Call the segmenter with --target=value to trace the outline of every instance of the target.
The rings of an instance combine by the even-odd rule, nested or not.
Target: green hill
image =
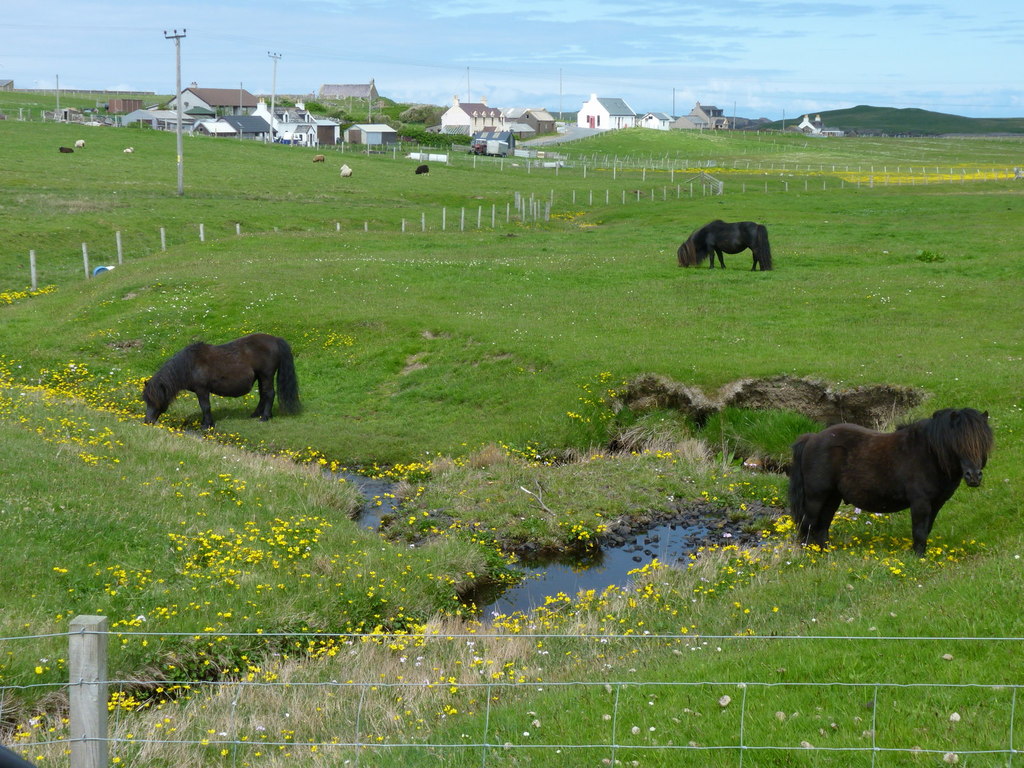
[[[914,108],[895,108],[860,105],[852,108],[812,113],[821,117],[825,126],[844,130],[849,133],[898,135],[903,134],[922,135],[971,134],[977,135],[994,134],[1024,134],[1024,118],[972,118]],[[769,124],[769,128],[782,129],[782,121]],[[790,120],[786,123],[792,127],[797,121]]]

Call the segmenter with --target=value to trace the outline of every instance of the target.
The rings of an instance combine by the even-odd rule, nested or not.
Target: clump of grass
[[[783,410],[751,410],[729,407],[711,416],[703,428],[703,436],[710,445],[721,447],[723,455],[739,458],[755,457],[777,464],[785,464],[789,459],[791,446],[796,437],[805,432],[815,432],[821,429],[821,425],[805,415]]]
[[[654,451],[677,451],[693,441],[692,427],[684,415],[677,411],[661,410],[639,414],[633,419],[612,421],[608,441],[609,448],[616,451],[631,452]],[[692,454],[695,447],[684,447],[684,453]],[[703,453],[703,450],[697,449],[697,453]]]
[[[942,255],[926,249],[919,249],[915,256],[916,260],[927,263],[932,263],[943,262],[947,259]]]

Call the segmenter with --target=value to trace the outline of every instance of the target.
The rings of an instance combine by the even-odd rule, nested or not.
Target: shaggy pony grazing
[[[258,383],[259,401],[251,416],[265,422],[270,419],[275,395],[275,377],[282,410],[287,413],[297,413],[300,409],[298,384],[291,347],[284,339],[261,333],[255,333],[221,345],[211,345],[201,342],[192,343],[174,355],[143,385],[142,398],[146,406],[145,423],[152,424],[164,413],[182,389],[196,393],[202,414],[202,428],[212,428],[214,423],[211,415],[210,394],[228,397],[244,397]]]
[[[716,255],[721,268],[725,269],[723,253],[736,254],[748,248],[752,251],[753,258],[752,271],[759,267],[763,271],[772,270],[772,258],[766,226],[752,222],[727,223],[721,220],[714,220],[693,232],[686,241],[678,247],[677,256],[679,267],[690,267],[709,258],[709,267],[714,268]]]

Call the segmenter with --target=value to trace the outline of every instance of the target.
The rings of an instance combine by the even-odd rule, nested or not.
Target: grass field
[[[488,765],[597,763],[604,752],[528,748],[540,729],[546,744],[620,743],[619,760],[678,765],[666,743],[735,744],[723,682],[701,689],[655,686],[699,681],[1020,684],[1013,643],[948,641],[771,643],[768,636],[1020,637],[1021,572],[1022,286],[1019,269],[1024,187],[1006,176],[1020,155],[1020,140],[823,140],[796,137],[615,134],[570,147],[559,169],[457,156],[417,178],[401,154],[332,153],[322,166],[302,149],[189,138],[185,146],[186,195],[175,196],[174,137],[151,132],[17,123],[1,122],[0,204],[6,237],[0,249],[0,430],[6,481],[0,494],[0,534],[22,565],[0,570],[6,600],[0,638],[63,633],[73,615],[104,613],[119,632],[110,666],[117,679],[160,681],[120,688],[113,752],[123,764],[337,764],[355,753],[284,744],[346,742],[350,727],[378,743],[509,742],[518,748],[488,754]],[[997,441],[982,489],[960,489],[939,515],[926,559],[911,558],[907,512],[885,518],[843,512],[828,552],[794,550],[784,514],[785,476],[745,472],[739,448],[669,412],[615,413],[615,393],[646,372],[713,393],[739,379],[785,375],[822,380],[841,388],[884,383],[919,388],[929,396],[911,418],[948,406],[988,409]],[[713,502],[728,516],[752,505],[773,511],[761,548],[714,545],[683,567],[645,565],[632,588],[556,598],[532,617],[512,616],[484,628],[457,599],[479,581],[511,579],[508,542],[532,541],[554,549],[586,549],[612,523],[664,512],[678,499]],[[861,700],[807,689],[751,689],[749,735],[763,745],[863,746],[869,729],[893,749],[981,752],[1003,737],[1013,708],[1008,693],[886,690],[873,727]],[[254,398],[214,400],[215,432],[199,437],[195,397],[183,393],[157,429],[141,425],[140,383],[174,352],[197,338],[217,343],[257,329],[286,337],[295,350],[305,408],[301,415],[250,422]],[[2,642],[0,701],[5,736],[34,758],[59,761],[62,745],[30,746],[60,733],[65,637]],[[751,274],[745,254],[727,257],[728,270],[679,269],[674,250],[690,231],[713,218],[758,220],[769,227],[776,269]],[[348,520],[359,501],[350,486],[321,475],[321,468],[356,467],[397,480],[404,502],[390,542]],[[370,682],[359,700],[327,689],[303,700],[283,687],[246,697],[244,717],[224,693],[182,692],[184,682],[211,679]],[[844,752],[748,754],[751,764],[844,764]],[[121,232],[125,263],[86,280],[81,243],[95,264],[114,264],[114,233]],[[644,431],[635,451],[613,455],[604,444],[616,430]],[[373,752],[376,764],[428,764],[433,752]],[[142,744],[167,726],[166,717],[195,748]],[[551,205],[550,220],[520,220],[516,197]],[[726,181],[723,196],[707,195],[693,179],[703,171]],[[786,444],[797,421],[767,421],[771,442]],[[28,251],[36,251],[39,290],[29,291]],[[702,764],[735,764],[735,753],[712,751]],[[452,764],[480,762],[480,751],[452,751]],[[918,764],[924,757],[896,751],[886,764]],[[216,737],[231,720],[232,747],[222,754]],[[79,137],[88,145],[71,156],[56,153]],[[557,682],[586,680],[594,690],[560,689]],[[951,707],[974,727],[949,728]],[[478,682],[521,686],[481,693]],[[273,747],[237,747],[241,736]],[[608,713],[625,729],[610,737]],[[330,635],[370,632],[364,641]]]

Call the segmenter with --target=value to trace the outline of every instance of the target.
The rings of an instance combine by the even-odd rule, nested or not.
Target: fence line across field
[[[378,679],[340,681],[248,680],[174,680],[174,686],[194,691],[223,691],[230,696],[229,723],[216,729],[218,737],[168,739],[110,735],[109,714],[120,715],[110,694],[110,688],[147,688],[171,684],[168,680],[111,679],[106,668],[112,638],[188,637],[193,639],[237,637],[352,641],[366,640],[376,645],[390,637],[415,642],[547,641],[554,640],[643,643],[671,640],[688,644],[714,642],[863,642],[1023,643],[1023,637],[981,636],[704,635],[700,634],[524,634],[496,632],[440,633],[336,633],[124,632],[109,630],[109,619],[102,616],[79,616],[71,621],[70,632],[0,638],[0,645],[65,637],[68,641],[68,694],[70,723],[67,738],[44,738],[24,744],[34,750],[51,744],[67,748],[74,768],[106,768],[112,746],[172,745],[195,748],[197,756],[212,745],[228,752],[257,748],[308,749],[315,751],[355,750],[353,761],[357,766],[362,752],[371,764],[374,751],[445,749],[480,752],[481,766],[486,766],[490,752],[580,750],[597,751],[613,766],[623,750],[669,754],[734,752],[739,766],[759,752],[822,753],[858,753],[871,756],[871,765],[882,754],[1003,755],[1011,765],[1018,750],[1014,742],[1017,698],[1022,685],[1005,683],[948,682],[703,680],[487,680],[452,683],[460,690],[484,692],[486,704],[480,731],[461,742],[414,741],[398,736],[392,743],[367,732],[361,718],[366,696],[413,689],[440,691],[450,684],[434,680],[390,682]],[[923,748],[879,741],[879,700],[889,692],[898,691],[998,691],[1006,724],[969,748]],[[356,709],[350,738],[333,739],[329,742],[242,738],[234,715],[245,691],[271,689],[350,691],[359,698],[348,703]],[[523,742],[497,733],[492,723],[492,703],[500,692],[526,691],[541,694],[574,689],[611,697],[607,736],[574,743],[563,731],[552,740]],[[760,739],[750,726],[751,706],[756,707],[758,727],[764,732],[764,713],[780,705],[776,699],[751,703],[749,696],[802,689],[819,691],[815,698],[826,703],[831,693],[839,698],[836,708],[844,705],[839,692],[863,691],[862,705],[866,708],[862,745],[780,744],[766,732]],[[636,697],[626,704],[625,695],[637,692],[650,704],[657,691],[703,690],[709,708],[738,710],[736,725],[724,727],[728,743],[642,743],[643,729],[622,722],[629,715],[638,723]],[[7,691],[66,687],[58,684],[0,685],[0,701]],[[660,726],[659,736],[673,726]],[[784,721],[786,712],[775,712]]]
[[[626,205],[632,202],[655,201],[725,195],[725,181],[705,171],[686,170],[687,178],[678,183],[674,182],[677,169],[669,169],[670,184],[655,185],[647,189],[621,189],[615,198],[610,188],[598,189],[596,197],[594,188],[564,190],[557,194],[552,188],[547,203],[541,203],[538,193],[531,193],[528,198],[521,192],[514,192],[514,202],[505,203],[504,226],[511,226],[514,218],[524,224],[550,221],[557,206],[595,206],[595,196],[598,203]],[[819,191],[852,187],[901,186],[928,182],[926,178],[918,183],[912,174],[908,180],[898,166],[893,176],[887,166],[878,171],[871,165],[867,177],[849,181],[843,178],[822,177]],[[805,192],[818,191],[817,180],[803,178],[803,184],[787,179],[765,179],[761,181],[745,180],[731,183],[730,189],[742,194],[780,192],[784,194],[801,189]],[[85,278],[89,279],[124,263],[125,255],[121,229],[114,232],[116,264],[90,268],[89,243],[81,242],[81,248]],[[40,259],[33,248],[29,253],[29,275],[31,291],[38,291]],[[440,221],[439,231],[446,232],[456,230],[448,225],[448,206],[443,206],[430,220]],[[1017,168],[992,171],[992,179],[1021,178]],[[497,229],[501,221],[499,204],[492,203],[489,217],[491,229]],[[467,221],[467,207],[460,207],[457,231],[463,232],[473,228]],[[160,253],[168,250],[167,227],[159,226]],[[476,211],[476,230],[484,229],[484,205],[479,205]],[[206,225],[201,221],[198,225],[198,243],[207,243]],[[420,233],[429,231],[427,211],[420,212]],[[966,183],[966,175],[962,174],[933,183]],[[402,216],[398,231],[404,234],[415,231]],[[335,221],[335,232],[359,231]],[[371,223],[365,219],[360,230],[367,233],[371,231]],[[235,222],[234,235],[242,236],[242,223]],[[988,173],[978,169],[979,180],[988,180]],[[647,167],[642,167],[642,181],[646,183]],[[618,178],[617,165],[612,170],[613,181]],[[584,165],[582,177],[588,176]],[[840,173],[833,165],[833,172]]]

